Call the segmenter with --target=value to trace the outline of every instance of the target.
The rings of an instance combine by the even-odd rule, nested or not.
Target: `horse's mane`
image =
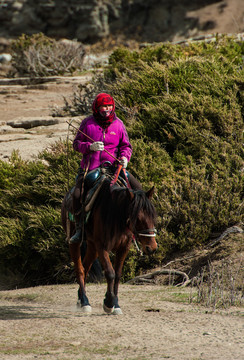
[[[128,193],[128,189],[121,187],[116,186],[110,187],[110,180],[106,178],[102,185],[94,206],[94,210],[97,209],[99,210],[104,230],[104,237],[110,236],[114,236],[116,233],[120,235],[126,230],[127,224],[127,220],[130,219],[131,223],[135,225],[138,215],[139,211],[142,210],[150,219],[155,220],[156,214],[154,207],[150,201],[147,197],[145,192],[141,190],[133,190],[133,201]]]
[[[141,190],[136,190],[138,191],[134,191],[134,198],[129,207],[129,212],[130,220],[134,225],[136,221],[138,216],[139,211],[141,210],[146,214],[148,218],[154,222],[155,222],[156,216],[156,212],[154,207],[150,200],[148,198],[145,192]]]

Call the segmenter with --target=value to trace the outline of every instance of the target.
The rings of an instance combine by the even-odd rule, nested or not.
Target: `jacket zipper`
[[[105,129],[103,129],[103,144],[105,141]],[[102,154],[101,153],[103,152],[100,152],[100,166],[101,164],[101,156]]]

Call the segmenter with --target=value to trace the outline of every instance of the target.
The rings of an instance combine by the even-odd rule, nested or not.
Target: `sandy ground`
[[[120,286],[120,305],[123,311],[123,316],[108,315],[103,312],[102,303],[106,288],[105,284],[88,284],[87,291],[93,310],[92,314],[88,315],[82,313],[80,308],[76,306],[77,285],[67,285],[45,286],[25,289],[6,291],[0,291],[0,356],[1,360],[50,359],[72,359],[143,360],[161,359],[188,360],[242,360],[244,355],[243,332],[243,316],[239,308],[215,311],[195,305],[189,304],[188,299],[190,290],[156,285],[132,285],[124,284]]]
[[[85,83],[91,78],[91,74],[87,74],[79,77],[68,77],[58,78],[52,81],[37,85],[21,84],[21,79],[17,80],[0,79],[0,160],[8,161],[13,151],[17,149],[24,160],[33,160],[42,151],[60,139],[66,139],[68,129],[67,118],[55,118],[58,123],[53,125],[44,125],[35,127],[28,129],[13,127],[10,123],[15,123],[23,121],[31,122],[35,120],[47,121],[52,119],[51,114],[65,105],[64,98],[70,101],[79,84]]]

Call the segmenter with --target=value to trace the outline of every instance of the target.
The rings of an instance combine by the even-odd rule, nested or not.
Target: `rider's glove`
[[[126,157],[122,157],[120,160],[120,162],[123,168],[126,168],[128,164],[128,161]]]
[[[104,143],[99,141],[95,142],[90,145],[90,150],[93,151],[103,151],[104,149]]]

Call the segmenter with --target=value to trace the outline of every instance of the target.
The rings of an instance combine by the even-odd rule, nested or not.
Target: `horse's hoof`
[[[103,303],[103,308],[106,313],[108,314],[112,314],[114,310],[114,306],[111,308],[108,307],[104,304]]]
[[[89,305],[83,305],[85,306],[81,306],[81,310],[83,314],[84,313],[88,314],[92,312],[92,307]]]
[[[112,313],[114,315],[122,315],[123,313],[120,307],[115,307]]]

